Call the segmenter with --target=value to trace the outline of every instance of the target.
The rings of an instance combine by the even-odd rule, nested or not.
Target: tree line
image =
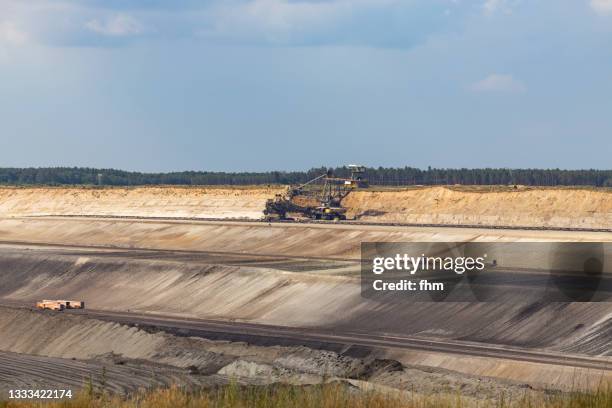
[[[184,171],[183,172],[151,173],[134,172],[111,169],[103,169],[70,167],[50,167],[46,168],[0,168],[0,185],[100,185],[123,186],[162,185],[241,185],[298,184],[303,183],[329,171],[338,177],[350,177],[350,170],[345,167],[330,169],[323,167],[302,171],[232,172]],[[534,186],[568,186],[572,185],[606,187],[612,187],[612,170],[511,169],[497,168],[465,169],[442,169],[434,168],[420,169],[411,167],[395,168],[366,168],[365,178],[373,185],[401,186],[416,185],[512,185],[516,184]]]

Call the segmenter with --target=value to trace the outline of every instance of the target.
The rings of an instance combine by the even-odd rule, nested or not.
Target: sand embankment
[[[288,347],[281,346],[269,347],[250,345],[240,342],[215,341],[194,337],[182,337],[149,328],[149,330],[67,313],[50,313],[26,309],[0,306],[0,352],[18,353],[33,356],[40,356],[87,361],[110,361],[117,364],[124,360],[135,362],[139,361],[180,368],[198,367],[199,374],[207,375],[225,371],[230,378],[229,368],[238,363],[258,362],[262,364],[273,364],[284,368],[289,380],[292,374],[311,374],[317,376],[315,382],[320,382],[320,377],[326,375],[347,375],[347,371],[360,368],[361,362],[349,357],[340,357],[336,352],[310,350],[300,346]],[[265,381],[278,381],[270,372]],[[166,367],[160,367],[162,376]]]
[[[612,240],[612,233],[590,232],[469,229],[456,228],[368,226],[258,223],[183,221],[76,218],[0,218],[0,239],[5,242],[9,241],[129,248],[247,253],[262,255],[286,255],[302,257],[349,258],[355,259],[360,257],[360,246],[362,242],[459,242],[482,241],[486,242],[573,241],[588,241],[599,242]]]
[[[181,337],[151,329],[147,331],[140,328],[64,313],[51,313],[0,306],[0,391],[0,395],[14,385],[51,386],[64,385],[74,389],[84,387],[91,379],[97,387],[103,380],[105,388],[117,392],[135,391],[143,387],[179,385],[189,388],[227,383],[232,379],[242,383],[254,383],[263,384],[282,381],[301,383],[320,383],[324,375],[348,376],[353,371],[368,370],[363,361],[340,355],[334,352],[310,350],[303,347],[264,347],[238,343]]]
[[[498,187],[419,187],[402,190],[376,191],[372,190],[354,191],[343,200],[343,205],[348,208],[348,216],[357,218],[363,221],[463,225],[486,225],[594,228],[612,228],[612,192],[606,189],[566,188],[525,188],[513,189]],[[0,217],[64,215],[85,215],[151,217],[224,218],[242,218],[257,219],[262,218],[266,200],[284,191],[284,187],[184,187],[162,186],[158,187],[113,188],[94,188],[72,187],[0,188]]]
[[[482,188],[423,187],[409,189],[402,191],[354,191],[344,199],[343,205],[349,209],[348,216],[367,221],[462,225],[542,226],[546,227],[597,228],[612,228],[612,192],[608,190],[601,190],[572,188],[522,188],[518,189]]]
[[[0,350],[26,354],[68,358],[89,359],[113,352],[133,359],[151,359],[164,344],[164,335],[151,334],[138,329],[107,322],[85,319],[76,316],[59,314],[43,314],[23,309],[15,309],[1,308],[0,319]]]
[[[602,380],[601,375],[576,368],[569,374],[549,373],[544,377],[535,375],[549,369],[563,370],[563,366],[540,367],[536,364],[521,363],[517,368],[512,361],[495,362],[490,359],[471,358],[470,364],[465,364],[456,371],[447,371],[444,366],[453,363],[456,358],[430,356],[422,352],[403,352],[396,355],[399,360],[404,360],[410,366],[403,366],[394,361],[377,359],[386,353],[380,349],[358,358],[342,353],[312,350],[304,347],[267,347],[238,343],[179,337],[159,332],[151,333],[143,330],[75,315],[44,313],[0,306],[0,397],[10,389],[46,387],[78,390],[91,381],[96,388],[121,393],[131,392],[144,388],[178,384],[189,389],[231,382],[262,384],[277,382],[301,384],[318,384],[327,379],[342,378],[367,388],[382,387],[387,390],[401,389],[410,392],[412,396],[422,393],[428,395],[440,389],[458,388],[465,399],[492,400],[502,393],[519,399],[526,393],[525,379],[517,375],[529,367],[534,377],[530,384],[546,388],[565,389],[569,384],[567,379],[573,379],[572,385],[582,388]],[[484,361],[490,367],[502,367],[507,378],[515,377],[518,382],[493,379],[485,373],[477,376],[465,372],[466,367],[482,366]],[[135,340],[142,349],[126,344]],[[417,361],[420,366],[412,366],[411,360]],[[438,368],[421,368],[427,364]],[[14,353],[26,351],[31,354]]]
[[[29,188],[0,188],[0,216],[12,217],[17,216],[78,215],[158,217],[230,218],[262,218],[266,200],[283,191],[283,188],[273,188],[259,187],[247,188],[181,187],[163,186],[158,187],[114,188],[51,187]]]
[[[544,348],[596,355],[612,355],[608,340],[612,318],[608,303],[524,304],[521,293],[510,286],[505,299],[492,303],[415,303],[409,299],[370,300],[362,298],[357,263],[352,274],[344,270],[339,275],[316,269],[305,272],[274,269],[268,260],[259,264],[256,258],[233,265],[225,265],[192,255],[189,260],[181,256],[157,254],[109,252],[85,253],[78,251],[57,254],[49,250],[4,249],[0,257],[0,270],[12,272],[0,275],[0,299],[31,302],[43,298],[67,298],[86,299],[89,308],[122,311],[148,312],[205,318],[233,319],[275,325],[328,327],[349,332],[390,333],[535,348]],[[125,331],[113,334],[126,347],[136,346],[139,353],[148,349],[139,343],[144,333]],[[107,328],[95,326],[102,333],[91,331],[91,338],[103,337]],[[37,350],[26,348],[12,351],[32,353]],[[82,337],[73,337],[67,337],[78,344]]]

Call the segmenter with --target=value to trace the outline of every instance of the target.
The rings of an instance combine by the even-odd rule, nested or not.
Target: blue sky
[[[306,169],[314,166],[359,163],[374,166],[612,168],[612,0],[164,0],[0,0],[0,166],[77,166],[110,167],[141,171]]]

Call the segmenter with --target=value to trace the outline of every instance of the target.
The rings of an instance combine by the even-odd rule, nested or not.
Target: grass
[[[281,408],[288,407],[311,408],[459,408],[475,406],[479,407],[524,408],[612,408],[612,389],[608,388],[590,393],[570,393],[552,396],[532,397],[526,395],[512,402],[501,396],[496,401],[478,402],[459,396],[419,396],[407,394],[386,394],[374,392],[363,392],[339,383],[322,385],[304,386],[275,385],[271,386],[240,386],[233,384],[217,388],[207,389],[197,392],[188,392],[176,387],[139,392],[124,398],[86,388],[70,400],[49,402],[33,401],[0,401],[0,408],[32,408],[36,407],[55,408],[213,408]]]

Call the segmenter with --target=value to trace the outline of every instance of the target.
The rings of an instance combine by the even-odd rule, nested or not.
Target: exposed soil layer
[[[246,253],[251,254],[346,259],[356,259],[360,257],[361,242],[426,242],[503,241],[507,242],[522,241],[612,241],[612,233],[549,231],[525,231],[447,228],[414,228],[398,227],[292,224],[240,223],[126,220],[114,219],[44,218],[27,219],[0,218],[0,239],[5,242],[12,241],[50,243],[73,245],[86,245],[123,248],[142,248],[193,251],[214,251],[226,253]]]
[[[343,205],[349,209],[348,215],[366,221],[461,225],[484,225],[562,227],[579,228],[612,228],[612,194],[609,190],[537,188],[523,188],[515,190],[481,189],[473,191],[443,187],[424,187],[391,192],[354,191],[343,200]]]
[[[204,386],[211,386],[228,383],[230,379],[220,375],[209,376],[193,375],[190,370],[138,360],[132,360],[116,355],[110,355],[102,358],[85,360],[40,356],[0,351],[0,398],[7,397],[8,390],[70,390],[74,396],[75,392],[84,387],[90,387],[95,392],[105,391],[122,394],[152,387],[169,386],[179,384],[188,389]]]
[[[510,284],[505,298],[496,303],[423,303],[367,300],[361,297],[358,262],[361,242],[546,241],[611,241],[612,233],[329,225],[316,225],[51,217],[65,215],[210,218],[261,218],[266,199],[283,189],[269,188],[246,189],[153,187],[105,189],[63,188],[0,188],[0,250],[0,301],[32,302],[45,298],[72,298],[86,300],[87,308],[224,319],[276,325],[307,327],[479,343],[608,357],[612,356],[612,311],[608,303],[523,303],[520,290]],[[438,390],[448,384],[479,396],[481,383],[497,391],[506,385],[482,377],[493,376],[555,385],[570,384],[573,369],[550,366],[417,351],[359,358],[334,350],[314,350],[296,347],[260,346],[197,339],[74,315],[0,308],[0,360],[12,369],[0,369],[0,388],[34,384],[32,380],[60,378],[60,371],[77,370],[79,381],[109,364],[110,383],[116,386],[131,374],[135,379],[122,389],[129,390],[150,382],[147,372],[159,370],[158,385],[174,382],[195,386],[234,377],[256,382],[293,381],[297,383],[317,382],[329,374],[401,388],[408,384],[422,390]],[[350,215],[365,221],[417,223],[598,228],[612,228],[612,200],[609,192],[583,189],[524,189],[486,192],[437,187],[394,191],[360,191],[351,193],[344,201]],[[10,379],[9,370],[24,374]],[[65,378],[56,384],[76,385]],[[390,364],[371,360],[385,357]]]
[[[379,357],[375,352],[360,359],[333,352],[312,350],[302,347],[261,347],[240,343],[233,343],[192,338],[179,338],[163,333],[152,333],[136,328],[69,314],[61,315],[0,306],[0,398],[10,389],[60,388],[75,391],[91,383],[95,389],[123,393],[143,388],[178,384],[187,388],[223,384],[233,380],[243,384],[268,384],[282,381],[295,384],[315,384],[325,380],[347,380],[356,385],[368,388],[380,386],[423,394],[450,392],[459,388],[463,398],[482,400],[497,399],[502,393],[517,399],[527,393],[542,393],[542,390],[517,381],[498,380],[483,376],[467,375],[443,369],[404,365],[397,361]],[[130,342],[137,338],[140,349],[121,343]],[[100,338],[95,336],[96,332],[104,335]]]
[[[0,215],[5,216],[81,215],[160,217],[232,218],[261,218],[267,199],[284,190],[283,188],[239,188],[171,187],[110,188],[50,188],[46,187],[34,188],[0,188]]]
[[[0,271],[12,271],[0,275],[0,299],[31,302],[43,298],[68,298],[85,299],[91,309],[156,313],[204,318],[236,319],[250,322],[299,327],[328,327],[337,330],[419,336],[425,338],[458,340],[530,348],[546,348],[600,356],[612,355],[610,342],[612,314],[608,303],[527,303],[521,298],[523,291],[509,285],[506,298],[492,303],[415,303],[410,299],[368,300],[361,297],[358,263],[340,262],[343,267],[328,269],[309,268],[300,260],[300,268],[292,271],[271,268],[269,258],[242,258],[243,266],[230,257],[227,265],[217,256],[190,254],[188,262],[184,253],[161,253],[149,260],[151,254],[138,251],[117,252],[30,250],[4,248],[0,253]],[[122,347],[132,347],[145,354],[147,348],[139,344],[140,336],[124,340],[114,334],[109,340],[118,341]],[[91,336],[102,338],[107,333],[104,326]],[[292,262],[279,257],[280,264],[286,268]],[[84,350],[79,338],[75,338],[76,350]],[[22,353],[33,353],[24,342]],[[53,347],[54,342],[48,342],[45,347]]]
[[[420,187],[401,190],[382,191],[366,190],[352,192],[342,202],[348,210],[347,216],[364,221],[459,225],[490,225],[570,228],[612,228],[612,191],[603,189],[557,188],[521,188],[517,189],[487,188]],[[286,190],[282,187],[255,187],[233,188],[211,187],[165,187],[108,188],[84,188],[80,187],[0,188],[0,216],[86,215],[152,217],[237,218],[257,219],[262,218],[266,200]],[[301,197],[295,197],[299,203],[314,205],[316,201],[307,202]]]

